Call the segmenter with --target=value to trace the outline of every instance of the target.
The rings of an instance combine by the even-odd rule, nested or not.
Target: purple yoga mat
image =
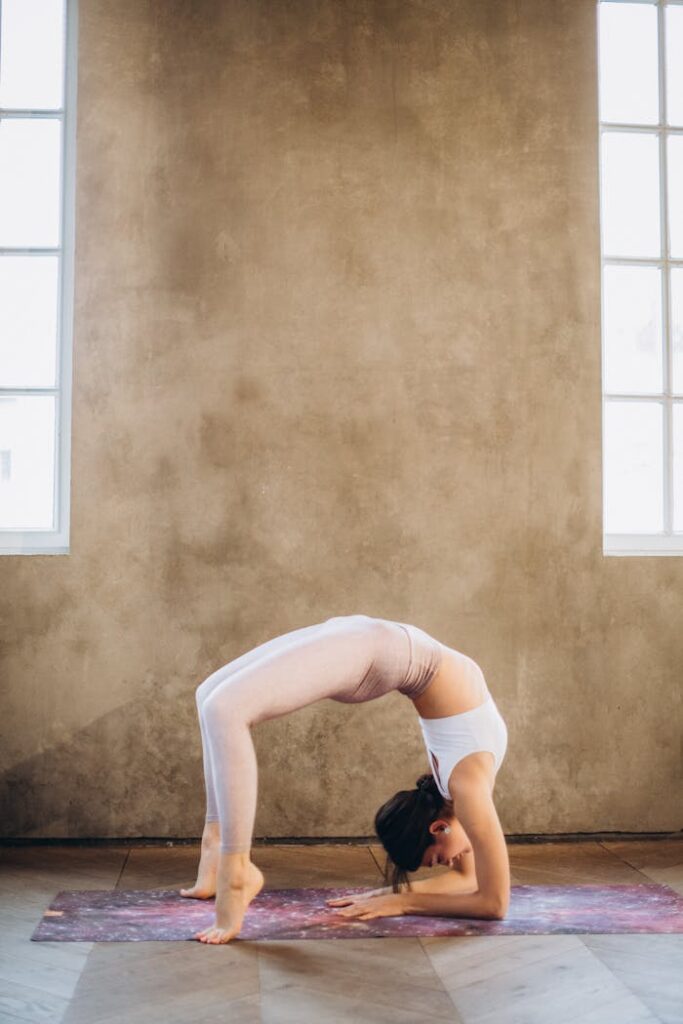
[[[543,886],[519,885],[512,887],[509,911],[503,922],[416,915],[361,921],[343,917],[324,903],[326,899],[363,891],[355,888],[264,889],[248,908],[239,939],[348,939],[358,938],[580,933],[683,933],[683,898],[668,886],[656,884],[616,885]],[[37,941],[160,941],[194,939],[194,933],[214,923],[214,900],[200,901],[181,897],[177,890],[74,890],[59,892],[31,937]]]

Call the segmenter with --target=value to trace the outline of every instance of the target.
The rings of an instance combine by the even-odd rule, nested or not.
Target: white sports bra
[[[426,719],[418,717],[432,770],[438,788],[443,798],[450,799],[448,783],[452,771],[456,764],[471,752],[490,751],[494,757],[494,774],[498,771],[506,753],[508,737],[506,725],[490,692],[485,701],[474,709],[455,715]]]

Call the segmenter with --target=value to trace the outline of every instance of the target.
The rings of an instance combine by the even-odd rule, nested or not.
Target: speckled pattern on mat
[[[657,884],[625,884],[608,886],[591,884],[570,886],[520,885],[512,887],[510,909],[504,921],[493,921],[416,915],[360,921],[340,916],[337,910],[326,906],[325,899],[363,891],[356,888],[296,888],[263,890],[251,904],[238,939],[341,939],[385,937],[581,933],[683,933],[683,898],[668,886]],[[45,912],[31,939],[38,941],[162,941],[194,939],[194,933],[213,923],[215,900],[199,901],[181,897],[177,890],[93,890],[60,892]]]

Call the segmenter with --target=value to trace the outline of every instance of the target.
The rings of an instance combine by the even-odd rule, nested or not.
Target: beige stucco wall
[[[600,313],[595,6],[592,0],[134,0],[80,0],[80,23],[71,554],[0,558],[2,638],[2,831],[17,836],[192,836],[201,830],[203,789],[193,689],[212,670],[270,636],[338,614],[358,612],[413,622],[479,660],[508,723],[511,747],[496,792],[507,833],[681,828],[681,558],[603,557],[601,533]],[[427,768],[412,704],[396,694],[361,707],[325,702],[254,729],[261,774],[256,835],[370,835],[376,804]]]

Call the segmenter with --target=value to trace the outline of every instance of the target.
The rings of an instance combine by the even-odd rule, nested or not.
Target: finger
[[[333,906],[347,906],[353,902],[350,898],[347,897],[337,898],[325,900],[327,904]]]

